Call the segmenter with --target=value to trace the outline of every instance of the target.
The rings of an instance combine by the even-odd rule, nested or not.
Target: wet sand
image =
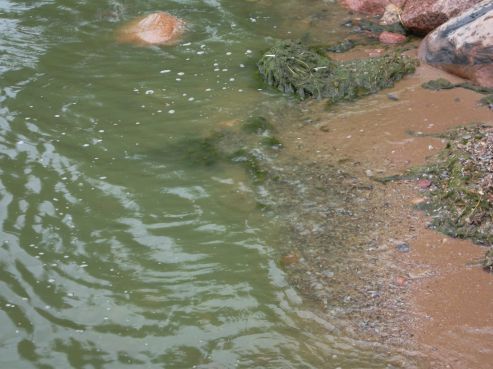
[[[387,274],[389,295],[395,294],[404,298],[406,304],[397,306],[397,296],[387,296],[391,300],[382,313],[387,322],[384,339],[417,358],[422,368],[491,368],[493,361],[493,275],[472,264],[484,254],[485,249],[468,241],[455,240],[428,229],[426,216],[414,208],[414,204],[422,200],[426,195],[414,180],[389,183],[383,190],[385,205],[379,211],[388,221],[377,231],[385,249],[393,264]],[[310,101],[304,103],[304,110],[309,116],[300,129],[284,133],[281,140],[297,144],[287,146],[293,154],[318,162],[334,163],[359,177],[381,177],[401,173],[405,170],[426,163],[446,145],[443,139],[426,135],[440,133],[452,128],[477,122],[493,124],[493,112],[477,103],[482,95],[460,88],[443,91],[428,91],[419,86],[428,80],[443,77],[455,82],[459,79],[427,66],[420,66],[414,75],[407,77],[393,88],[353,103],[339,104],[327,109],[324,102]],[[403,240],[410,245],[410,253],[395,251],[394,244]]]

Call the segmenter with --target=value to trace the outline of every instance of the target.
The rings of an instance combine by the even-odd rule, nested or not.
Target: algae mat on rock
[[[333,103],[344,100],[351,100],[371,94],[392,86],[406,75],[414,72],[417,63],[415,59],[395,53],[378,57],[342,62],[337,62],[297,42],[289,41],[280,41],[261,58],[258,63],[259,71],[267,83],[283,92],[297,94],[303,99],[307,97],[324,98]]]

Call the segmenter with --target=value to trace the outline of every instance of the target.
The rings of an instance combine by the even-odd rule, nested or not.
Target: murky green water
[[[293,0],[283,2],[223,0],[156,0],[136,2],[48,0],[32,2],[0,0],[0,368],[356,368],[385,367],[378,357],[345,338],[332,335],[326,326],[312,319],[286,281],[272,254],[279,235],[274,224],[256,208],[247,175],[238,167],[193,165],[171,150],[187,138],[199,136],[234,119],[243,119],[260,104],[283,104],[284,97],[265,91],[255,73],[256,56],[276,37],[306,37],[321,41],[335,40],[339,35],[325,23],[339,23],[342,12],[330,2]],[[122,22],[154,10],[166,10],[187,20],[190,30],[177,46],[141,48],[114,43],[114,31]]]

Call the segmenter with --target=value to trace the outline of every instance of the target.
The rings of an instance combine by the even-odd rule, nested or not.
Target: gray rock
[[[475,83],[485,87],[493,87],[493,0],[484,0],[469,10],[450,20],[432,32],[422,41],[419,52],[420,58],[428,64],[464,78],[470,79]]]

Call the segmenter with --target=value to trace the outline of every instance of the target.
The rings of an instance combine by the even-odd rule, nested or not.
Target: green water
[[[380,368],[385,366],[379,356],[330,330],[306,310],[275,261],[275,246],[280,238],[275,224],[257,209],[249,179],[242,169],[232,166],[200,166],[175,153],[185,139],[198,137],[233,120],[246,117],[259,107],[286,103],[286,98],[264,89],[255,72],[255,60],[274,38],[297,37],[321,41],[337,40],[339,32],[326,25],[340,22],[342,11],[331,2],[292,0],[286,2],[223,0],[156,0],[136,2],[50,0],[31,2],[0,0],[0,368]],[[175,47],[142,47],[116,44],[113,33],[123,22],[155,10],[166,10],[188,21],[186,37]]]

